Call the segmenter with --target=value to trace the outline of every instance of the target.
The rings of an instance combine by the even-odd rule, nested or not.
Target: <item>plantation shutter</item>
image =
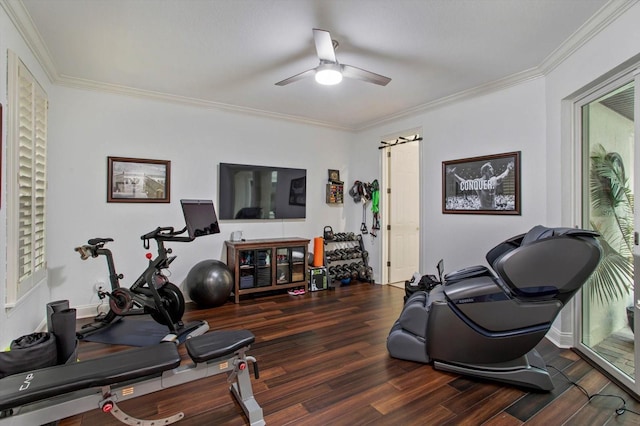
[[[7,291],[7,304],[10,305],[21,297],[46,276],[46,247],[45,242],[46,186],[47,99],[46,94],[26,67],[11,51],[9,55],[10,81],[9,86],[10,128],[11,134],[9,145],[13,151],[8,160],[12,162],[14,174],[17,178],[15,187],[10,184],[8,190],[16,194],[8,196],[9,200],[15,202],[14,206],[9,206],[10,210],[8,227],[9,235],[14,235],[9,240],[9,252],[15,253],[10,258],[9,267],[16,270],[10,270]]]

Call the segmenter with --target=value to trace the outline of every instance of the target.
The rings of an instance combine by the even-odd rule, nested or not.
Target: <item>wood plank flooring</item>
[[[486,425],[499,426],[528,425],[639,425],[640,417],[630,412],[617,416],[614,410],[621,405],[620,399],[594,398],[589,402],[584,394],[551,368],[555,390],[546,394],[494,382],[477,380],[435,370],[431,366],[390,358],[386,349],[386,336],[402,309],[404,290],[397,287],[356,283],[332,290],[291,297],[285,293],[245,299],[238,305],[231,303],[213,309],[197,310],[189,305],[185,320],[205,319],[213,330],[250,329],[257,338],[249,354],[257,358],[260,369],[260,379],[252,379],[255,398],[261,404],[267,425]],[[225,375],[219,375],[124,402],[120,406],[126,413],[139,418],[160,418],[182,410],[186,415],[179,425],[242,425],[248,422],[228,390]],[[625,399],[628,409],[640,412],[640,404],[598,372],[571,350],[562,350],[545,340],[538,347],[546,362],[561,371],[591,394],[600,393],[618,395]],[[60,426],[97,425],[119,425],[113,417],[95,410],[61,421]],[[80,344],[79,358],[86,359],[127,348],[84,342]]]

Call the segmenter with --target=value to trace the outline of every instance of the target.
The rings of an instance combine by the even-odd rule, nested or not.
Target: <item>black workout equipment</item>
[[[83,326],[77,334],[80,340],[105,328],[125,316],[148,314],[157,322],[168,327],[171,334],[180,341],[207,332],[208,326],[204,320],[185,324],[181,321],[185,307],[185,302],[181,291],[163,272],[177,256],[169,256],[173,250],[164,246],[165,242],[190,242],[198,237],[220,232],[213,202],[209,200],[180,200],[186,224],[184,228],[176,232],[173,227],[159,227],[141,236],[144,248],[149,249],[151,240],[155,240],[157,247],[157,256],[153,259],[152,253],[147,253],[148,266],[129,288],[121,287],[120,282],[124,275],[116,273],[112,252],[104,245],[114,240],[110,238],[93,238],[85,245],[75,248],[83,260],[100,256],[105,256],[109,273],[111,292],[99,288],[98,295],[100,299],[108,298],[110,308],[107,314],[96,316],[95,322]],[[189,236],[182,236],[186,231]]]
[[[118,352],[101,358],[23,372],[0,379],[0,426],[19,425],[37,425],[51,422],[98,408],[105,413],[110,413],[123,423],[141,425],[167,425],[182,419],[185,414],[179,413],[163,419],[151,420],[141,420],[127,415],[118,408],[117,403],[168,388],[222,373],[227,373],[227,381],[230,385],[230,390],[243,410],[251,425],[264,425],[263,413],[253,394],[248,364],[253,362],[255,378],[259,376],[256,359],[245,354],[256,338],[249,330],[214,331],[189,339],[185,345],[193,364],[181,365],[181,357],[175,343],[165,342],[155,345]]]
[[[76,361],[78,343],[75,330],[76,322],[76,309],[69,309],[69,300],[61,300],[46,304],[47,332],[37,332],[22,336],[12,341],[8,351],[0,351],[0,378],[32,369],[42,368]]]
[[[466,375],[495,380],[548,392],[554,387],[544,361],[534,347],[544,338],[562,308],[586,281],[597,266],[601,257],[601,248],[595,232],[581,229],[536,226],[528,232],[505,241],[488,252],[486,258],[492,270],[483,266],[470,267],[445,275],[431,291],[419,291],[410,296],[387,338],[387,348],[392,357],[425,363],[433,363],[434,368]]]
[[[58,364],[58,352],[56,338],[52,333],[46,332],[39,332],[19,337],[11,342],[9,351],[0,351],[0,378],[25,371],[32,368],[40,368],[52,366]]]
[[[405,281],[405,294],[404,299],[405,305],[413,294],[419,291],[425,292],[429,293],[432,289],[441,284],[441,283],[435,275],[423,275],[417,282],[411,281]],[[442,266],[442,261],[438,264]]]
[[[225,263],[214,259],[200,261],[192,267],[186,278],[184,286],[186,293],[193,302],[200,308],[207,308],[216,307],[224,304],[229,298],[234,286],[234,280],[232,272]]]

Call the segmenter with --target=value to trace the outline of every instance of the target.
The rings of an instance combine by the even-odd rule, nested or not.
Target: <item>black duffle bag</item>
[[[18,373],[56,365],[57,363],[57,356],[56,337],[51,333],[42,332],[26,335],[12,341],[10,347],[10,351],[0,352],[0,378]]]
[[[410,281],[405,281],[405,292],[404,301],[405,305],[410,296],[419,291],[424,291],[429,292],[436,286],[440,283],[434,275],[423,275],[418,283]]]

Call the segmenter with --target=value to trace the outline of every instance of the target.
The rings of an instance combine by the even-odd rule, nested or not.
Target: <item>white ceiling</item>
[[[545,74],[629,4],[619,0],[453,0],[0,0],[39,58],[55,84],[136,94],[211,107],[271,115],[349,130],[359,130],[388,119],[420,111],[441,103]],[[327,29],[340,45],[337,51],[338,61],[393,78],[386,87],[349,79],[336,86],[320,86],[311,78],[282,87],[274,83],[318,65],[311,28]]]

